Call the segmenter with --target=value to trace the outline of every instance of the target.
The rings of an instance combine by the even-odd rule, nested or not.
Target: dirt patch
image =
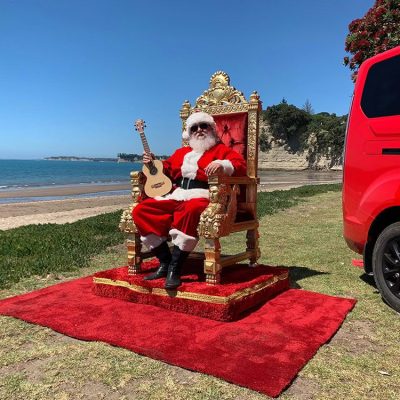
[[[376,343],[375,334],[372,322],[363,320],[356,320],[347,323],[341,327],[341,328],[332,339],[328,345],[335,346],[339,346],[343,347],[350,353],[358,355],[369,352],[373,352],[382,353],[384,350],[384,346]]]
[[[30,382],[35,383],[42,383],[43,379],[46,374],[46,367],[48,364],[55,357],[48,357],[50,358],[37,359],[33,359],[17,363],[7,366],[0,368],[0,376],[12,375],[16,373],[20,373],[24,375]]]
[[[66,335],[50,330],[49,329],[48,333],[51,338],[49,338],[49,342],[53,342],[54,338],[63,342],[67,343],[71,344],[70,343],[78,345],[82,344],[82,341]]]
[[[300,376],[295,379],[291,385],[284,393],[292,397],[297,400],[311,400],[315,399],[318,393],[319,389],[319,385],[314,381]]]
[[[111,389],[111,388],[104,384],[97,382],[88,382],[81,386],[73,386],[69,384],[64,384],[60,385],[57,398],[68,400],[76,400],[80,399],[89,400],[99,400],[103,399],[112,400],[118,400],[126,398],[120,393]]]

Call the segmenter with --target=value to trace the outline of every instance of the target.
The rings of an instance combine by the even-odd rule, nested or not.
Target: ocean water
[[[23,188],[28,188],[49,187],[67,185],[127,183],[130,179],[130,172],[134,170],[138,170],[142,167],[141,163],[94,162],[92,161],[69,161],[47,160],[0,160],[0,190],[5,191]]]

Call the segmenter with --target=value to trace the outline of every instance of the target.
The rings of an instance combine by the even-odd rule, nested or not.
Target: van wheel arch
[[[375,219],[371,225],[368,233],[368,237],[367,242],[364,248],[363,256],[364,262],[364,269],[367,274],[373,274],[372,261],[373,249],[378,238],[382,231],[388,226],[396,222],[400,222],[400,206],[396,206],[387,209],[380,213]]]

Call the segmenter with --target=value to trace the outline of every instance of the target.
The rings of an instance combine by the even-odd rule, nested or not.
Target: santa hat
[[[193,125],[202,123],[206,123],[210,125],[213,129],[215,132],[216,125],[214,120],[212,116],[211,115],[201,111],[193,113],[189,116],[186,122],[186,130],[182,132],[182,137],[184,140],[188,140],[190,136],[190,130]]]

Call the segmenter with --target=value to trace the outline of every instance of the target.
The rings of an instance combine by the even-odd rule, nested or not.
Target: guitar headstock
[[[135,129],[140,133],[143,133],[144,131],[145,126],[146,128],[145,121],[143,119],[137,119],[134,124],[135,125]]]

